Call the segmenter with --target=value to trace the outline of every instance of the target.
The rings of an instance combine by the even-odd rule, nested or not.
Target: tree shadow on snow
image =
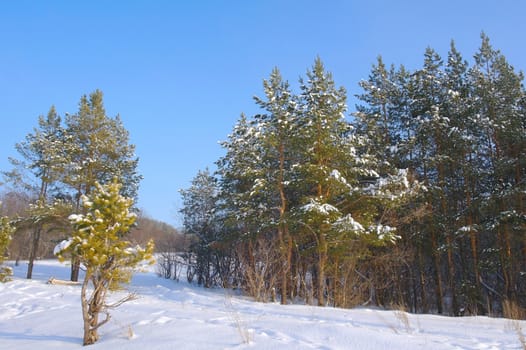
[[[36,341],[47,341],[56,342],[73,343],[81,345],[82,343],[82,337],[71,337],[55,335],[43,335],[29,334],[8,332],[4,332],[0,331],[0,339],[5,339],[25,341],[29,340]]]

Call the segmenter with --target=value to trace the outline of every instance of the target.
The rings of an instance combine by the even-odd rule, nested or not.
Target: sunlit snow
[[[48,278],[69,279],[69,267],[52,260],[36,261],[33,273],[34,280],[24,280],[28,262],[21,262],[19,266],[13,266],[15,275],[12,282],[0,284],[0,349],[34,350],[83,349],[141,350],[180,349],[358,349],[404,349],[522,349],[516,326],[526,329],[526,323],[486,317],[463,317],[455,318],[431,315],[417,315],[371,308],[343,309],[302,305],[280,305],[276,303],[257,303],[235,291],[216,289],[206,289],[181,281],[177,282],[160,278],[152,271],[136,274],[129,289],[139,298],[113,310],[111,321],[100,329],[101,340],[88,348],[82,347],[82,322],[79,295],[81,286],[46,284]]]

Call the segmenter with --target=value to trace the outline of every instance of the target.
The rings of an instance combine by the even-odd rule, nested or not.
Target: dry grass
[[[394,333],[398,334],[403,333],[408,333],[406,334],[412,333],[414,329],[411,326],[410,320],[405,308],[403,305],[396,305],[391,306],[392,310],[397,322],[396,323],[391,321],[386,320],[379,312],[378,315],[382,320]]]
[[[407,333],[412,333],[413,331],[408,315],[408,314],[403,307],[398,306],[394,307],[393,314],[398,322],[389,321],[383,316],[381,312],[377,313],[378,317],[396,334]]]
[[[503,313],[505,318],[509,319],[507,327],[511,330],[515,332],[518,338],[523,350],[526,350],[526,337],[524,333],[523,326],[523,321],[526,317],[526,310],[520,307],[517,303],[512,301],[507,300],[503,302]]]
[[[135,336],[135,334],[134,333],[131,325],[128,325],[127,331],[127,335],[126,333],[128,339],[130,340],[134,338]]]
[[[248,327],[246,323],[242,318],[240,314],[236,311],[232,303],[232,299],[231,295],[225,294],[225,308],[229,311],[229,315],[232,321],[236,327],[241,338],[243,344],[250,344],[253,340],[253,333]]]
[[[399,323],[400,328],[402,328],[407,333],[411,333],[412,331],[411,325],[409,319],[407,312],[403,310],[397,310],[393,312],[395,313],[394,314]]]

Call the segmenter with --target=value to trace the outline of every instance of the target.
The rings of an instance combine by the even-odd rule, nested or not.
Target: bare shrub
[[[157,247],[158,252],[157,257],[157,274],[161,277],[168,279],[179,280],[179,276],[182,268],[180,253],[184,246],[182,240],[182,236],[176,235],[170,235],[162,240]]]
[[[266,302],[275,298],[275,293],[277,281],[279,274],[280,255],[275,242],[260,238],[253,242],[248,243],[247,249],[238,250],[238,258],[241,264],[241,269],[246,291],[250,295],[257,301]]]
[[[157,255],[157,266],[156,271],[159,276],[168,279],[172,279],[178,281],[180,273],[181,268],[179,262],[179,255],[175,252],[162,252]]]
[[[406,333],[411,333],[412,331],[409,318],[406,309],[401,303],[400,305],[396,305],[394,306],[395,312],[394,310],[394,315],[398,321],[402,329],[403,328],[404,329]]]

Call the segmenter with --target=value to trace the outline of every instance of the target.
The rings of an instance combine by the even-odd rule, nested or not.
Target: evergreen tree
[[[180,190],[183,202],[183,208],[181,211],[183,218],[184,234],[196,237],[190,247],[190,251],[191,255],[189,259],[188,273],[192,275],[197,274],[198,284],[203,285],[208,288],[215,285],[221,270],[220,259],[217,243],[220,239],[221,230],[221,226],[218,214],[218,188],[216,179],[210,174],[207,168],[205,171],[199,171],[192,181],[191,186],[185,190]]]
[[[453,291],[459,305],[470,305],[470,309],[477,313],[485,308],[481,292],[479,262],[480,240],[478,236],[479,228],[479,215],[476,202],[478,195],[481,191],[479,179],[484,177],[484,166],[478,154],[478,142],[481,138],[478,114],[474,113],[473,92],[468,71],[468,63],[464,60],[452,41],[445,70],[445,77],[444,86],[446,95],[441,108],[449,119],[448,127],[445,131],[446,135],[445,148],[447,155],[447,162],[446,195],[442,203],[448,207],[446,220],[449,224],[449,231],[454,240],[448,243],[458,246],[460,263],[456,262],[458,266],[456,279],[460,282],[461,289]],[[464,238],[467,238],[467,245],[469,249],[464,248]],[[469,250],[471,255],[461,253],[462,250]],[[453,306],[457,315],[459,306]]]
[[[359,100],[367,105],[357,105],[357,111],[353,114],[355,118],[354,126],[357,134],[361,136],[368,141],[362,146],[362,151],[368,153],[380,162],[376,167],[379,173],[384,175],[392,173],[399,166],[399,162],[397,158],[398,148],[402,136],[399,127],[400,121],[397,115],[396,110],[400,103],[399,98],[401,94],[398,82],[398,73],[392,65],[388,71],[381,56],[378,56],[376,65],[373,65],[368,80],[361,81],[359,85],[364,90],[362,94],[358,95]]]
[[[15,229],[11,224],[8,217],[0,217],[0,282],[5,282],[9,280],[9,276],[13,273],[9,267],[2,266],[4,261],[6,251],[12,238],[12,234],[14,233]],[[2,204],[0,201],[0,206]]]
[[[292,95],[287,82],[282,79],[278,69],[273,69],[269,79],[264,81],[265,99],[256,98],[256,103],[264,109],[266,113],[256,115],[251,121],[243,117],[234,129],[229,141],[223,144],[228,154],[218,163],[222,184],[222,194],[226,196],[225,203],[231,203],[231,211],[237,218],[236,225],[240,225],[237,229],[247,233],[240,235],[249,244],[249,257],[257,253],[250,253],[255,241],[259,238],[276,241],[278,247],[280,279],[279,289],[282,303],[286,303],[291,290],[294,237],[297,228],[290,229],[295,217],[294,212],[300,212],[300,200],[305,189],[300,171],[301,154],[300,149],[305,146],[297,119],[296,98]],[[258,262],[250,262],[251,268]]]
[[[525,246],[524,235],[524,188],[526,131],[525,127],[524,100],[525,93],[522,83],[524,77],[521,73],[517,73],[498,50],[493,49],[487,36],[483,33],[481,46],[475,57],[475,65],[471,71],[475,93],[478,97],[475,107],[483,122],[484,139],[481,143],[481,155],[485,161],[489,170],[485,186],[486,193],[491,194],[481,202],[484,213],[485,230],[493,235],[495,244],[499,247],[500,257],[500,272],[504,281],[503,294],[513,302],[520,300],[519,295],[525,293],[526,285],[519,283],[520,268],[524,263],[524,252],[520,246]]]
[[[33,208],[40,208],[33,218],[25,218],[17,223],[23,225],[32,222],[29,228],[31,232],[27,278],[32,278],[32,272],[35,258],[36,258],[43,230],[43,221],[39,219],[44,216],[53,217],[57,212],[45,214],[46,208],[53,212],[53,200],[50,195],[50,191],[56,193],[60,192],[61,183],[68,160],[69,143],[62,126],[60,117],[52,105],[46,117],[39,115],[38,128],[26,136],[26,140],[15,145],[16,150],[22,156],[22,160],[10,159],[15,168],[11,172],[3,173],[10,183],[29,191],[36,197]],[[66,218],[68,213],[64,213]]]
[[[142,177],[137,173],[138,159],[135,155],[135,146],[129,143],[129,133],[124,127],[119,116],[111,118],[106,115],[103,103],[103,94],[99,89],[87,96],[82,96],[79,105],[79,110],[77,114],[66,116],[66,130],[69,144],[73,145],[68,151],[70,162],[66,170],[64,181],[74,192],[76,200],[76,210],[82,210],[80,198],[84,195],[89,195],[97,182],[103,184],[111,182],[116,177],[122,180],[122,194],[136,200],[139,183]],[[73,256],[71,280],[78,280],[79,265]]]
[[[132,294],[111,304],[107,302],[107,293],[122,288],[122,283],[130,283],[132,270],[145,260],[153,264],[153,241],[149,242],[146,248],[131,245],[126,239],[130,229],[136,219],[136,215],[130,211],[134,200],[120,195],[122,184],[115,180],[105,185],[95,183],[95,187],[89,196],[83,196],[82,201],[85,208],[85,214],[76,214],[69,216],[75,232],[70,240],[61,244],[57,249],[57,254],[61,260],[67,252],[77,257],[86,270],[81,292],[81,301],[84,326],[84,332],[83,345],[94,344],[99,339],[98,328],[108,322],[110,318],[109,310],[133,298]],[[106,314],[103,320],[98,319],[101,313]]]
[[[259,195],[259,189],[262,183],[256,179],[260,178],[262,163],[261,153],[262,135],[258,125],[254,125],[245,115],[241,115],[227,141],[220,143],[226,151],[225,157],[220,158],[217,162],[220,185],[221,206],[229,224],[237,233],[230,237],[233,241],[232,243],[240,241],[246,238],[251,238],[257,236],[259,224],[264,225],[268,211],[266,206],[253,205],[255,196]]]
[[[262,155],[263,170],[260,178],[255,180],[262,185],[258,190],[259,193],[264,193],[263,202],[257,200],[254,205],[267,207],[270,227],[276,229],[279,251],[281,255],[280,261],[281,281],[280,290],[282,304],[286,304],[290,287],[288,281],[292,279],[290,275],[292,261],[293,237],[290,229],[291,211],[294,205],[291,189],[294,185],[293,166],[295,161],[294,150],[296,138],[296,102],[290,90],[288,82],[283,80],[279,71],[276,67],[272,72],[269,79],[263,82],[266,99],[255,98],[257,104],[267,112],[263,114],[259,114],[254,117],[254,123],[259,126],[263,134]]]
[[[311,70],[307,72],[307,81],[301,80],[300,118],[297,132],[301,142],[300,164],[298,168],[303,184],[303,205],[299,220],[305,237],[314,237],[316,267],[315,271],[318,305],[326,305],[326,296],[334,294],[326,289],[338,281],[337,274],[341,269],[340,263],[349,256],[348,252],[354,247],[393,241],[395,236],[392,230],[378,222],[377,197],[366,192],[368,185],[377,181],[379,177],[376,166],[379,162],[366,152],[358,152],[358,146],[366,140],[353,134],[351,126],[345,119],[346,103],[346,94],[343,88],[336,88],[331,74],[326,71],[319,57]],[[332,276],[328,274],[329,270],[333,271]]]
[[[135,155],[135,146],[129,143],[129,132],[125,129],[119,116],[113,118],[107,117],[103,102],[103,94],[99,89],[87,96],[81,96],[78,113],[66,117],[66,131],[69,138],[69,142],[75,146],[70,152],[70,163],[65,182],[75,190],[77,199],[84,195],[88,195],[97,182],[104,184],[112,181],[115,176],[123,180],[122,194],[128,197],[136,199],[139,183],[141,176],[137,174],[138,159]]]

